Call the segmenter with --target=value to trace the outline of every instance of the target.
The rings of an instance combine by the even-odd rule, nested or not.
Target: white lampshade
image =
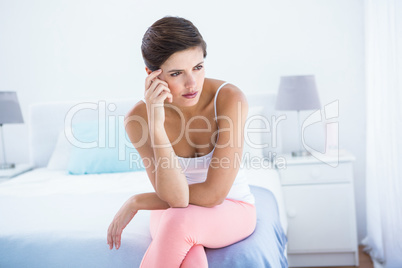
[[[4,124],[17,123],[24,123],[19,103],[17,97],[16,92],[10,92],[6,91],[6,92],[2,91],[4,92],[0,92],[0,125]]]
[[[311,110],[320,109],[321,106],[316,86],[314,75],[302,75],[298,76],[281,76],[280,83],[276,103],[276,110]]]
[[[1,145],[3,153],[3,163],[0,163],[0,170],[16,168],[14,163],[7,163],[4,142],[4,135],[2,129],[3,124],[20,123],[24,123],[19,103],[17,97],[16,92],[0,92],[0,127]]]

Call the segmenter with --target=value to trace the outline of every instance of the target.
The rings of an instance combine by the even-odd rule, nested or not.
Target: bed
[[[77,134],[71,124],[84,126],[84,133],[94,120],[98,122],[97,127],[115,125],[119,126],[125,114],[133,104],[135,100],[95,100],[97,101],[44,103],[31,105],[29,118],[30,158],[35,169],[0,184],[0,267],[138,267],[151,239],[149,231],[149,211],[140,211],[123,232],[121,249],[111,251],[106,243],[107,229],[116,212],[129,197],[137,193],[148,192],[153,190],[145,171],[139,167],[131,167],[127,171],[118,166],[109,166],[111,161],[105,161],[104,152],[110,156],[112,150],[94,151],[90,154],[86,154],[89,149],[74,151],[74,146],[66,142],[72,133]],[[265,160],[257,167],[250,158],[266,156],[268,150],[277,150],[281,148],[254,149],[249,146],[244,151],[248,154],[242,168],[249,180],[251,190],[256,199],[257,217],[257,226],[253,234],[241,241],[225,248],[215,249],[206,249],[209,267],[287,267],[286,248],[286,236],[287,224],[282,194],[278,174],[270,162]],[[275,95],[265,94],[255,94],[247,97],[250,105],[249,117],[253,115],[272,116]],[[115,149],[129,146],[126,139],[121,137],[119,133],[108,134],[103,139],[108,141],[116,140]],[[265,143],[269,136],[261,133],[253,132],[248,135],[255,143]],[[98,147],[102,147],[99,132],[96,138]],[[257,120],[248,126],[259,125],[264,121]],[[96,157],[97,164],[87,162]],[[90,136],[87,145],[94,140],[94,136]],[[124,140],[123,145],[117,144],[120,140]],[[80,141],[84,141],[85,137],[81,136]]]

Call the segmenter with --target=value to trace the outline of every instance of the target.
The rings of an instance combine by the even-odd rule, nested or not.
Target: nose
[[[185,84],[186,89],[195,89],[196,85],[196,81],[194,76],[192,74],[188,74],[190,75],[187,75],[186,79]]]

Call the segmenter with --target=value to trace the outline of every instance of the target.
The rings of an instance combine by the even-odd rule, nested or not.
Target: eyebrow
[[[185,70],[177,69],[173,69],[169,71],[168,72],[168,73],[175,72],[180,72]],[[204,61],[203,61],[199,63],[194,66],[195,67],[199,65],[204,63]]]

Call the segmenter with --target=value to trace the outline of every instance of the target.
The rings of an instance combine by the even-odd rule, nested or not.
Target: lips
[[[197,90],[196,92],[183,95],[182,94],[183,97],[191,99],[191,98],[195,98],[197,96],[198,92]]]

